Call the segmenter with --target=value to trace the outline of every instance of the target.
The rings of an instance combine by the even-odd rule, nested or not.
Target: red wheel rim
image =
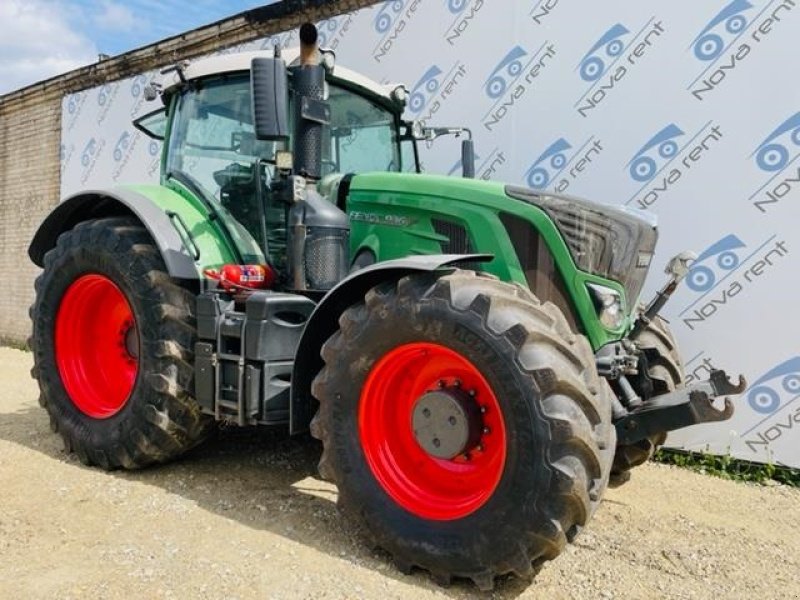
[[[468,515],[483,506],[494,492],[501,478],[506,456],[506,433],[500,406],[487,381],[473,364],[457,352],[438,344],[426,343],[410,343],[398,347],[387,353],[372,368],[361,392],[359,410],[359,437],[368,465],[381,486],[400,506],[420,517],[436,520],[454,520]],[[474,392],[474,399],[482,409],[483,434],[479,446],[471,449],[467,455],[449,459],[436,458],[425,451],[415,438],[412,426],[412,410],[417,400],[426,393],[444,385],[459,385],[465,390]]]
[[[133,389],[138,370],[139,339],[133,312],[123,293],[110,279],[98,274],[88,274],[77,279],[66,289],[56,316],[55,333],[55,353],[57,368],[68,395],[77,408],[86,415],[98,419],[108,418],[119,412],[126,403]]]

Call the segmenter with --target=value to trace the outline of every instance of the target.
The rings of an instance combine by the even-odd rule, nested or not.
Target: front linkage
[[[733,383],[723,370],[712,370],[709,381],[683,386],[682,372],[673,379],[674,388],[667,391],[655,389],[649,375],[650,367],[647,354],[636,341],[659,320],[658,314],[685,276],[696,256],[689,251],[676,256],[669,262],[665,271],[672,277],[641,312],[626,339],[603,347],[597,354],[598,372],[609,380],[619,393],[613,408],[618,447],[631,447],[651,439],[649,453],[665,439],[665,433],[700,423],[725,421],[733,415],[734,409],[731,399],[725,398],[723,410],[717,409],[713,403],[714,399],[723,396],[743,393],[747,386],[744,377],[740,375],[737,383]],[[630,375],[640,385],[632,385]],[[682,364],[674,365],[682,371]]]
[[[671,393],[654,397],[636,407],[625,416],[615,422],[618,444],[630,445],[655,435],[701,423],[727,420],[732,416],[734,409],[730,399],[724,398],[724,410],[719,410],[713,406],[713,400],[721,395],[738,394],[745,390],[747,384],[741,375],[737,384],[732,384],[724,370],[713,370],[709,381],[691,385]]]

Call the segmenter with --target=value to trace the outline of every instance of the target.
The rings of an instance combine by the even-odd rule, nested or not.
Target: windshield
[[[324,145],[323,160],[323,174],[336,173],[360,173],[372,171],[398,171],[402,169],[398,131],[399,125],[398,115],[379,105],[345,88],[330,85],[328,102],[331,109],[331,120],[330,127],[326,127],[325,136],[330,139],[330,143]]]

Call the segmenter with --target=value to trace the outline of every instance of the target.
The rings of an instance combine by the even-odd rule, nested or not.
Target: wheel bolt
[[[485,451],[484,450],[484,448],[483,444],[478,444],[476,447],[477,450],[481,452]]]
[[[461,380],[457,379],[454,382],[454,386],[458,388],[459,388],[463,385],[462,384]]]
[[[468,452],[464,454],[463,457],[465,461],[469,461],[471,460],[471,456]]]
[[[484,414],[488,411],[487,410],[486,406],[481,406],[480,409],[481,414]]]
[[[438,386],[439,388],[443,388],[446,386],[446,382],[443,380],[439,380],[438,382]]]
[[[468,395],[473,398],[475,397],[477,393],[476,390],[473,389],[468,391]]]
[[[489,434],[490,432],[490,428],[488,427],[484,427],[483,430],[483,434]]]

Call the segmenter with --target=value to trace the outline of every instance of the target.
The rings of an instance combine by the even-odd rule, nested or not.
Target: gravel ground
[[[49,431],[47,414],[37,405],[37,385],[28,377],[30,354],[0,347],[0,598],[463,598],[480,596],[472,585],[461,581],[446,589],[436,586],[424,572],[402,576],[382,552],[370,549],[335,509],[335,489],[315,477],[318,447],[310,440],[288,440],[258,432],[227,432],[177,463],[136,473],[108,473],[84,467],[62,449],[60,439]],[[800,491],[782,486],[765,487],[724,481],[653,463],[637,470],[630,484],[609,492],[593,521],[561,557],[545,566],[533,583],[503,578],[491,598],[800,598]]]

